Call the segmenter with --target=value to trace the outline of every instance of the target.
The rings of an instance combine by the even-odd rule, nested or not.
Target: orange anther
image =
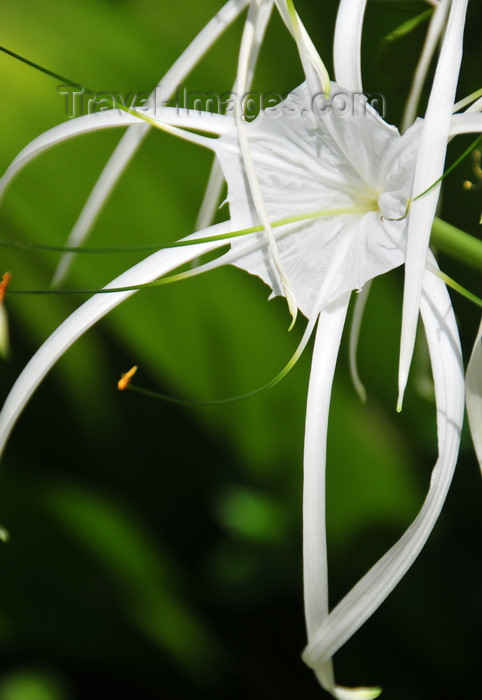
[[[121,391],[125,390],[129,384],[132,378],[136,372],[139,366],[133,366],[129,371],[121,375],[121,379],[118,382],[118,389]]]
[[[6,290],[11,278],[11,274],[7,271],[2,277],[2,279],[0,283],[0,303],[2,303],[6,293]]]

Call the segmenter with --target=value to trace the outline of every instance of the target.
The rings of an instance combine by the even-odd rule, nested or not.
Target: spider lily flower
[[[330,612],[328,605],[328,578],[324,508],[326,437],[332,379],[351,291],[362,289],[371,279],[405,263],[410,232],[431,221],[435,189],[411,203],[422,181],[428,188],[427,173],[437,174],[441,156],[425,171],[419,154],[427,151],[433,120],[415,122],[402,136],[365,104],[362,114],[351,108],[361,92],[359,45],[365,1],[342,0],[335,35],[335,67],[337,81],[315,96],[312,87],[320,76],[312,60],[309,78],[275,109],[263,111],[254,123],[239,125],[239,118],[210,114],[196,115],[154,106],[140,115],[108,111],[81,117],[47,131],[19,154],[2,179],[0,187],[5,188],[15,174],[40,152],[66,139],[92,130],[120,126],[134,126],[137,131],[155,125],[214,152],[228,185],[229,220],[197,231],[181,241],[182,246],[158,251],[107,285],[108,294],[97,294],[75,311],[48,339],[25,368],[9,394],[0,417],[0,452],[27,401],[52,365],[79,336],[135,291],[128,288],[151,282],[183,264],[229,243],[230,251],[197,269],[201,272],[225,264],[235,265],[262,278],[276,295],[286,295],[285,274],[299,309],[309,320],[303,343],[317,325],[307,405],[304,471],[304,582],[308,645],[303,656],[324,688],[338,699],[377,697],[378,689],[346,689],[335,683],[331,658],[379,606],[413,563],[430,533],[442,508],[457,458],[464,403],[464,383],[460,345],[450,300],[443,282],[432,272],[437,264],[423,243],[416,268],[421,267],[420,308],[431,358],[437,406],[438,455],[424,504],[407,531]],[[443,127],[444,141],[437,131],[437,147],[455,133],[482,130],[480,114],[453,116]],[[454,0],[443,45],[452,47],[460,40],[461,0]],[[300,24],[295,33],[305,65],[312,52]],[[254,28],[269,3],[261,1],[251,4],[249,20]],[[253,42],[243,63],[250,63],[259,43]],[[281,265],[276,260],[266,230],[270,228]],[[247,84],[249,70],[239,71],[239,84]],[[447,48],[441,52],[441,66],[446,66]],[[439,96],[440,82],[435,81],[432,95]],[[109,166],[110,188],[115,169]],[[102,186],[100,199],[105,198],[108,188]],[[242,3],[227,3],[239,9]],[[443,94],[444,109],[449,99]]]
[[[406,214],[421,127],[418,122],[402,137],[367,105],[363,118],[349,112],[342,116],[333,108],[336,100],[347,102],[355,96],[331,85],[332,109],[322,95],[316,111],[309,88],[304,83],[277,109],[260,114],[259,119],[245,127],[265,207],[272,223],[284,268],[289,276],[301,311],[309,318],[309,331],[319,322],[308,403],[305,460],[305,594],[309,644],[305,659],[315,670],[322,685],[336,697],[348,697],[349,691],[335,687],[330,657],[373,612],[407,570],[426,539],[442,505],[456,458],[463,403],[463,380],[455,324],[444,285],[427,272],[425,320],[435,367],[446,367],[436,375],[440,440],[440,454],[427,507],[382,564],[367,574],[370,586],[361,582],[332,613],[327,613],[326,554],[324,540],[323,493],[326,431],[331,380],[350,292],[361,288],[370,279],[404,263],[407,224]],[[190,236],[193,246],[158,251],[107,286],[116,289],[150,282],[191,259],[231,242],[231,251],[204,267],[233,264],[260,276],[277,295],[284,292],[263,231],[229,237],[234,232],[260,223],[249,187],[235,119],[218,115],[191,116],[166,109],[158,118],[175,130],[179,124],[219,134],[217,139],[182,131],[183,137],[216,151],[227,181],[231,219]],[[92,325],[134,291],[125,290],[110,294],[98,294],[84,304],[52,334],[22,373],[7,399],[0,420],[0,445],[4,444],[14,423],[36,386],[62,353]],[[11,165],[4,183],[41,150],[69,137],[92,129],[134,122],[136,116],[105,112],[76,119],[53,129],[32,142]],[[375,697],[374,691],[358,690],[367,697]]]
[[[287,0],[229,0],[206,25],[161,79],[149,98],[148,106],[159,109],[173,96],[177,89],[219,38],[248,6],[249,10],[245,26],[251,35],[250,45],[243,56],[241,52],[237,75],[232,90],[233,94],[243,94],[250,89],[259,53],[274,5],[290,33],[294,34],[296,29],[296,41],[307,76],[313,81],[313,76],[324,72],[323,64],[308,34],[290,2],[291,12]],[[127,130],[107,163],[86,202],[71,232],[67,244],[68,248],[78,246],[85,241],[103,206],[125,169],[149,132],[151,124],[133,124]],[[223,181],[219,167],[215,161],[197,223],[196,228],[204,228],[212,222],[218,204]],[[72,258],[72,253],[66,253],[61,260],[53,279],[54,286],[58,286],[65,278]]]

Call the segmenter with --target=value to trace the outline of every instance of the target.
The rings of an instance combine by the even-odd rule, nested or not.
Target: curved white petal
[[[272,12],[274,0],[260,0],[260,2],[251,2],[244,28],[244,35],[248,27],[252,27],[252,35],[249,41],[243,47],[243,39],[242,42],[239,57],[237,75],[233,91],[239,95],[243,95],[248,90],[253,80],[255,68],[261,47]]]
[[[113,109],[79,117],[63,123],[48,130],[36,138],[21,151],[12,162],[0,180],[0,197],[16,174],[30,162],[43,152],[60,143],[80,135],[106,128],[123,127],[134,124],[145,123],[142,118],[121,110]],[[181,109],[167,108],[153,108],[142,111],[160,127],[169,131],[179,137],[202,146],[211,148],[210,139],[185,130],[189,128],[201,130],[218,135],[226,132],[232,127],[234,122],[232,118],[224,115],[201,113],[197,113],[187,109]],[[182,125],[183,129],[175,128]]]
[[[265,204],[250,147],[246,124],[241,114],[237,113],[236,117],[237,135],[241,157],[249,188],[248,195],[253,200],[257,216],[262,223],[269,247],[271,256],[282,285],[284,293],[287,299],[289,308],[294,322],[297,311],[295,298],[290,284],[285,274]],[[244,27],[238,63],[238,76],[237,85],[241,95],[245,92],[248,79],[249,58],[256,49],[259,42],[256,30],[261,13],[266,14],[271,12],[271,5],[261,2],[260,5],[252,4],[249,10],[247,19]]]
[[[128,128],[104,168],[89,196],[67,240],[67,246],[72,247],[81,245],[95,222],[104,204],[127,166],[151,128],[146,122]],[[229,0],[221,9],[205,26],[170,68],[158,84],[150,97],[157,107],[162,106],[162,102],[170,99],[177,88],[190,73],[203,56],[244,9],[251,0]],[[53,279],[53,286],[58,285],[67,273],[73,254],[68,252],[61,258]]]
[[[482,323],[481,321],[477,334],[470,360],[467,368],[466,377],[466,399],[467,413],[473,441],[480,467],[482,470]]]
[[[356,296],[355,304],[351,323],[349,341],[349,354],[348,358],[349,364],[349,370],[352,382],[361,402],[365,404],[367,396],[365,387],[361,379],[358,371],[357,352],[362,320],[372,281],[370,280],[364,286]]]
[[[422,130],[418,157],[415,169],[413,188],[413,197],[419,196],[442,176],[459,72],[462,57],[463,33],[468,0],[452,0],[452,4]],[[422,197],[412,202],[409,220],[400,350],[398,407],[401,408],[412,358],[419,312],[422,284],[430,235],[439,195],[440,183]]]
[[[451,0],[442,0],[437,5],[431,19],[420,58],[415,71],[408,99],[405,108],[401,126],[402,134],[414,122],[420,97],[432,59],[444,27],[450,5]]]
[[[344,88],[355,93],[363,93],[361,69],[361,41],[363,21],[367,0],[341,0],[338,11],[336,22],[334,40],[334,57],[335,81]]]
[[[232,94],[243,95],[250,90],[259,54],[273,7],[273,0],[268,0],[262,3],[254,19],[254,39],[245,60],[245,65],[243,69],[244,77],[243,84],[239,87],[240,79],[239,70],[232,89]],[[207,227],[211,224],[214,218],[225,179],[219,161],[215,159],[212,166],[208,182],[201,206],[195,225],[195,230]]]
[[[229,0],[212,18],[199,33],[174,63],[158,84],[151,97],[158,107],[162,106],[162,102],[170,98],[180,84],[190,73],[210,48],[249,4],[253,0]]]
[[[378,697],[382,692],[380,688],[345,688],[337,685],[332,692],[333,697],[337,700],[373,700]]]
[[[222,191],[225,181],[223,172],[218,160],[214,158],[203,198],[194,226],[195,230],[206,228],[213,222],[217,209],[219,205]]]
[[[275,0],[279,12],[287,28],[293,36],[297,44],[298,51],[305,74],[305,78],[313,94],[315,94],[320,90],[325,93],[329,92],[329,76],[326,68],[307,31],[297,13],[295,13],[295,22],[293,22],[286,0]]]
[[[320,315],[313,354],[308,395],[305,428],[304,457],[303,522],[304,602],[308,641],[312,640],[318,629],[328,616],[328,573],[326,544],[325,493],[326,442],[332,382],[350,294],[345,294],[338,300],[329,305]],[[335,686],[331,659],[328,660],[314,669],[321,684],[327,691],[332,692]]]
[[[135,289],[116,293],[97,294],[82,305],[54,331],[28,363],[16,381],[7,398],[0,415],[0,454],[17,419],[36,388],[54,364],[69,347],[87,330],[101,318],[123,301],[133,294]],[[194,245],[184,247],[161,250],[153,254],[118,277],[104,288],[127,287],[147,283],[156,279],[194,258],[229,243],[229,239],[206,243],[195,244],[196,238],[226,233],[231,230],[230,222],[224,222],[190,236],[183,240],[192,240]],[[211,266],[222,264],[220,259],[215,261]]]
[[[458,114],[453,116],[450,125],[449,135],[453,136],[465,133],[475,133],[482,132],[482,113],[465,113],[460,115]]]
[[[457,458],[463,417],[464,399],[464,383],[462,358],[456,323],[449,296],[444,284],[433,274],[426,271],[424,278],[421,311],[431,358],[437,406],[437,428],[439,457],[433,470],[428,493],[419,514],[401,538],[368,572],[333,610],[318,630],[305,651],[304,658],[308,665],[315,668],[329,660],[335,653],[362,625],[386,598],[410,567],[422,548],[434,526],[444,502],[451,481]],[[433,256],[429,256],[434,265]]]

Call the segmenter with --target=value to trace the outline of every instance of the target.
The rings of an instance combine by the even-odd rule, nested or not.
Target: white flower
[[[369,105],[355,106],[358,96],[343,91],[333,83],[329,99],[319,94],[314,101],[306,83],[290,94],[285,103],[263,113],[246,129],[249,145],[265,207],[271,222],[318,212],[324,214],[285,226],[275,234],[285,271],[294,291],[299,308],[309,318],[313,318],[329,303],[339,298],[344,292],[361,289],[367,281],[402,264],[404,257],[407,206],[411,191],[412,175],[417,153],[419,125],[415,125],[404,137],[383,121]],[[234,129],[224,134],[214,146],[228,183],[228,199],[232,224],[235,229],[243,229],[260,223],[249,188],[246,172]],[[278,274],[266,249],[264,233],[234,240],[227,260],[261,277],[273,290],[274,294],[283,294]]]
[[[452,119],[453,98],[458,72],[458,58],[449,65],[451,51],[459,54],[466,0],[453,0],[426,121],[417,121],[402,137],[367,105],[362,112],[353,110],[361,87],[359,47],[365,0],[342,0],[335,38],[335,64],[338,82],[328,86],[304,29],[292,15],[291,3],[275,3],[294,32],[308,79],[276,108],[262,113],[252,125],[224,115],[195,115],[154,106],[142,116],[161,127],[215,152],[227,181],[230,220],[201,230],[183,240],[193,245],[158,251],[107,285],[124,291],[95,295],[68,318],[49,338],[26,367],[7,398],[0,419],[0,451],[28,399],[53,364],[78,337],[134,291],[125,288],[150,282],[202,254],[230,243],[230,251],[199,270],[231,263],[261,277],[276,295],[291,295],[308,320],[302,347],[318,322],[307,406],[305,447],[304,522],[304,579],[308,645],[303,658],[313,668],[322,686],[338,699],[377,697],[378,689],[345,689],[335,684],[331,658],[378,607],[410,567],[431,532],[443,504],[456,463],[464,406],[464,383],[460,345],[452,307],[444,284],[425,265],[437,266],[427,248],[438,192],[437,188],[412,202],[441,175],[446,143],[451,134],[481,130],[480,115],[461,115]],[[409,363],[412,328],[420,307],[431,358],[436,394],[439,457],[434,468],[427,497],[417,517],[397,543],[367,573],[330,613],[329,609],[324,507],[326,436],[332,379],[351,291],[361,289],[370,280],[404,263],[409,255],[406,293],[401,391]],[[2,180],[3,190],[19,169],[48,147],[91,129],[133,125],[87,207],[82,236],[149,125],[135,115],[110,111],[82,117],[45,132],[18,155]],[[260,0],[251,3],[240,53],[237,87],[247,85],[273,2]],[[222,9],[224,26],[248,3],[231,1]],[[199,44],[204,52],[215,35],[216,22]],[[216,203],[216,185],[209,190],[207,211]],[[192,55],[176,74],[176,79],[194,63]],[[437,107],[443,115],[440,128],[434,122]],[[259,230],[241,235],[236,233],[253,226]],[[447,70],[448,87],[442,85],[442,71]],[[207,137],[186,129],[217,135]]]

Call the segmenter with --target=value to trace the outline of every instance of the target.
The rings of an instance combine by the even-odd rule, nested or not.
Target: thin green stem
[[[270,381],[258,388],[240,395],[215,399],[197,400],[181,399],[129,383],[125,390],[131,390],[151,398],[180,405],[196,407],[197,406],[215,406],[233,403],[252,398],[273,388],[284,378],[296,363],[300,356],[295,355],[285,367]]]
[[[252,398],[273,388],[286,377],[289,372],[293,369],[301,356],[305,348],[310,337],[315,324],[309,321],[302,338],[297,348],[287,363],[279,373],[272,379],[258,388],[239,395],[223,398],[208,400],[191,400],[181,399],[160,393],[159,392],[135,385],[129,382],[125,387],[126,390],[132,390],[136,392],[155,399],[186,406],[212,406],[229,404]]]
[[[82,289],[70,290],[66,289],[24,290],[9,289],[9,294],[84,294],[88,295],[100,293],[113,293],[138,290],[158,286],[183,279],[198,274],[198,270],[194,269],[182,273],[176,274],[145,284],[103,289]],[[271,223],[271,227],[279,227],[317,218],[364,213],[373,209],[365,207],[345,207],[308,212],[304,214],[287,217]],[[256,226],[207,237],[178,241],[162,246],[155,246],[155,249],[173,248],[225,240],[229,243],[230,239],[264,231],[263,225]],[[0,247],[31,247],[49,251],[68,250],[76,252],[108,252],[108,249],[44,246],[35,244],[24,244],[16,242],[9,244],[0,244]],[[149,247],[122,248],[121,250],[127,252],[134,250],[153,249]]]
[[[406,21],[386,35],[382,41],[385,43],[389,43],[405,36],[416,29],[421,24],[432,16],[435,8],[431,8],[412,18]]]
[[[64,83],[69,86],[79,88],[87,92],[95,93],[95,91],[87,89],[79,83],[75,82],[36,63],[0,45],[0,51],[14,58],[39,71]]]
[[[428,263],[427,267],[430,271],[444,281],[447,286],[448,286],[465,298],[472,302],[480,308],[482,308],[482,299],[468,290],[446,274],[432,265]]]
[[[416,200],[422,197],[428,193],[433,189],[451,173],[459,164],[479,146],[482,142],[482,134],[453,162],[435,182],[430,185],[427,189],[416,196],[412,198],[412,201]]]
[[[63,82],[67,85],[81,89],[84,93],[97,94],[98,92],[82,85],[78,82],[73,81],[30,60],[0,45],[0,51],[47,75]],[[152,118],[145,113],[119,103],[107,95],[102,97],[113,109],[117,108],[140,119],[161,130],[171,134],[178,135],[182,132],[182,129],[177,129]]]

